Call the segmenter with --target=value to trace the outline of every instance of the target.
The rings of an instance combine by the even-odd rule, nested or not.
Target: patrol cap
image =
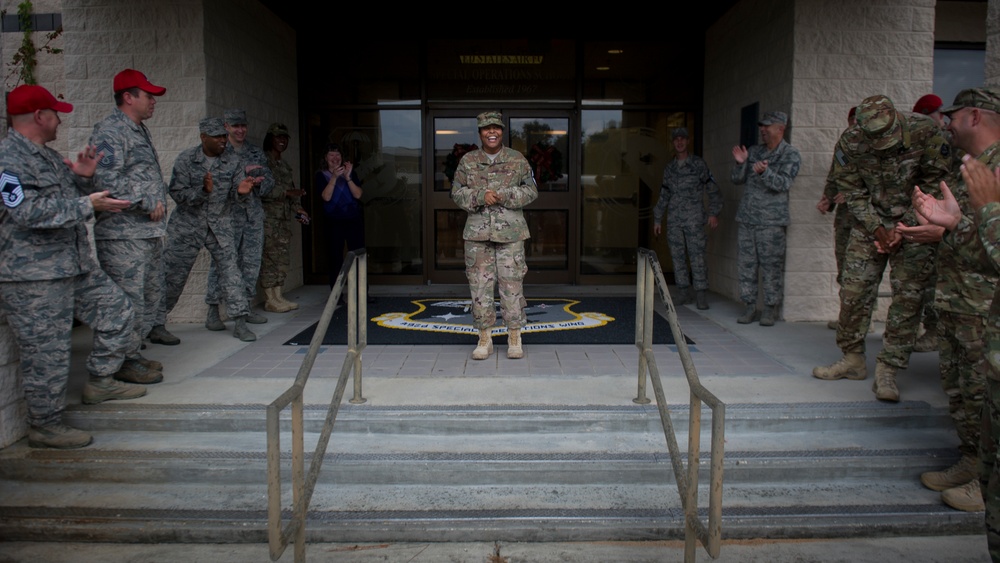
[[[876,95],[864,99],[859,106],[856,114],[857,124],[873,149],[882,150],[890,148],[902,141],[902,127],[900,118],[896,109],[890,99],[883,95]]]
[[[477,117],[477,127],[481,129],[491,125],[495,125],[503,128],[504,126],[501,112],[497,111],[489,111],[481,113]]]
[[[271,124],[268,129],[267,133],[273,136],[283,136],[290,137],[288,129],[283,123],[276,123]]]
[[[126,69],[115,75],[113,82],[113,90],[115,93],[134,88],[138,88],[154,96],[161,96],[166,92],[166,88],[154,85],[150,83],[144,74],[138,70],[130,69]]]
[[[248,123],[246,117],[246,111],[238,108],[232,108],[234,109],[229,109],[224,112],[224,122],[232,126],[239,125],[245,125]]]
[[[674,139],[681,137],[689,138],[688,130],[684,127],[680,127],[672,130],[671,138]]]
[[[768,111],[770,112],[765,112],[762,119],[758,121],[758,125],[765,126],[775,124],[787,125],[788,121],[788,116],[786,113],[779,111]]]
[[[215,117],[208,117],[200,120],[199,125],[199,129],[200,133],[212,137],[218,137],[228,135],[221,118]]]
[[[952,105],[942,109],[941,112],[946,114],[951,113],[966,107],[986,109],[1000,114],[1000,94],[997,90],[984,88],[971,88],[960,91],[956,97]]]
[[[59,101],[44,87],[36,85],[20,85],[10,92],[7,97],[7,114],[12,115],[28,114],[38,110],[52,109],[57,112],[64,113],[72,112],[73,108],[71,104]]]
[[[928,115],[940,110],[943,106],[943,102],[940,97],[934,94],[927,94],[918,99],[912,110],[915,113],[919,113],[924,115]]]

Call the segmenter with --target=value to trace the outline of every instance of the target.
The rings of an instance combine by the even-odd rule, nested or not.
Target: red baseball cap
[[[7,111],[9,115],[27,114],[39,110],[51,109],[63,113],[72,112],[73,108],[71,104],[57,100],[51,93],[42,86],[34,85],[20,85],[7,95]]]
[[[126,69],[115,75],[113,83],[113,90],[115,93],[132,88],[138,88],[152,95],[157,96],[163,95],[166,91],[166,88],[154,85],[148,81],[146,77],[142,72],[132,69]]]
[[[941,109],[943,105],[943,101],[939,96],[932,94],[928,94],[921,97],[916,103],[913,108],[913,112],[928,115]]]

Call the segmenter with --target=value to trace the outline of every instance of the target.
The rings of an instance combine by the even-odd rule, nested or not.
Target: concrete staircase
[[[308,535],[311,542],[644,540],[683,538],[682,515],[666,446],[655,406],[397,406],[343,405],[311,506]],[[23,442],[0,451],[0,538],[41,541],[221,543],[266,542],[266,478],[264,406],[108,404],[69,410],[68,423],[94,432],[95,445],[76,451],[32,450]],[[956,461],[955,434],[946,412],[918,400],[894,405],[866,402],[735,404],[727,405],[723,538],[825,538],[982,533],[982,515],[952,511],[918,481],[920,472],[945,467]],[[313,447],[325,414],[325,406],[307,407],[307,452]],[[708,418],[704,420],[700,507],[707,507]],[[685,452],[687,407],[670,407]],[[290,484],[287,454],[282,479]],[[290,486],[285,487],[284,506],[290,506]]]

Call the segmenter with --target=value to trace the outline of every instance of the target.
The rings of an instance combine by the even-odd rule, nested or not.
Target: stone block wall
[[[986,85],[993,87],[1000,88],[1000,0],[989,0],[987,10],[987,36],[986,41],[987,45],[985,67],[985,73]]]
[[[202,71],[205,83],[206,116],[222,116],[225,109],[240,108],[246,110],[249,124],[247,142],[260,146],[271,122],[283,122],[292,133],[290,147],[282,156],[297,173],[299,163],[296,47],[295,32],[259,3],[234,0],[219,0],[204,3],[204,67]],[[203,250],[191,273],[185,291],[168,319],[170,323],[204,321],[206,308],[203,300],[210,261],[207,251]],[[293,239],[290,250],[291,264],[285,288],[294,288],[303,285],[301,230],[296,223],[293,227]],[[197,142],[197,133],[191,138]]]
[[[839,304],[832,236],[832,215],[821,216],[816,209],[831,162],[833,148],[846,123],[848,110],[866,96],[884,92],[903,109],[909,109],[920,96],[931,91],[933,79],[934,0],[892,1],[747,0],[736,5],[710,29],[706,39],[705,98],[705,154],[726,196],[725,220],[710,248],[713,290],[738,298],[736,275],[736,226],[733,219],[743,190],[729,182],[728,173],[732,165],[731,147],[738,140],[740,107],[759,101],[761,112],[774,109],[790,112],[790,126],[785,138],[802,153],[802,167],[790,194],[791,221],[788,237],[783,315],[787,321],[836,319]],[[888,302],[883,299],[878,309],[884,314]]]
[[[733,163],[732,149],[739,141],[741,108],[759,101],[760,111],[779,110],[791,114],[790,131],[794,131],[797,117],[792,110],[792,100],[794,40],[793,30],[794,0],[744,0],[733,7],[707,31],[705,48],[704,121],[703,155],[720,186],[724,199],[724,208],[719,226],[709,238],[708,252],[710,284],[712,290],[734,299],[739,298],[737,264],[737,227],[735,217],[744,188],[732,184],[729,178]]]

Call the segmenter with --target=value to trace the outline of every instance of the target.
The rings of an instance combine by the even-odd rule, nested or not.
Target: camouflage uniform
[[[136,315],[135,328],[139,343],[153,326],[163,325],[164,276],[162,255],[166,225],[166,220],[154,221],[149,217],[159,204],[166,210],[166,187],[149,131],[144,124],[136,124],[117,107],[107,118],[95,125],[91,142],[103,156],[98,165],[95,177],[96,189],[109,191],[111,197],[134,202],[129,208],[119,213],[103,212],[97,213],[94,231],[98,258],[104,271],[121,287],[131,300]],[[130,358],[138,357],[138,347],[128,354]]]
[[[747,304],[755,304],[758,296],[758,269],[762,280],[765,305],[771,307],[778,305],[782,298],[786,240],[786,227],[789,222],[789,190],[799,171],[801,160],[799,151],[783,140],[771,152],[766,145],[754,145],[749,148],[747,159],[741,164],[735,164],[731,173],[731,181],[737,185],[746,184],[735,219],[739,223],[738,236],[738,263],[740,300]],[[768,168],[760,175],[753,171],[754,162],[768,160]]]
[[[982,409],[986,383],[982,368],[975,367],[982,361],[984,353],[983,336],[994,292],[1000,277],[990,263],[979,237],[966,186],[960,175],[956,174],[957,178],[947,183],[962,209],[963,217],[956,228],[946,234],[939,246],[937,258],[937,288],[935,306],[940,314],[940,371],[942,386],[949,398],[949,411],[955,422],[960,441],[959,448],[962,454],[978,459],[982,421]],[[1000,142],[989,147],[976,158],[992,169],[1000,167]]]
[[[835,256],[837,267],[837,283],[841,285],[845,253],[850,237],[851,230],[857,222],[851,214],[846,204],[833,204],[834,198],[840,193],[836,185],[834,174],[835,163],[831,163],[823,193],[830,201],[832,205],[836,205],[834,220],[834,232]]]
[[[708,216],[717,217],[721,212],[723,203],[720,191],[704,160],[690,153],[684,160],[675,159],[665,168],[658,202],[654,209],[654,223],[659,226],[665,211],[667,215],[667,239],[673,262],[676,285],[680,288],[687,288],[693,283],[696,292],[708,289],[707,271],[705,261],[707,238],[705,228]],[[708,211],[706,216],[704,201],[706,194],[708,198]],[[689,276],[687,262],[690,258],[691,272]]]
[[[917,224],[911,202],[914,184],[936,195],[938,184],[950,171],[950,148],[934,121],[924,116],[895,112],[901,138],[896,144],[884,149],[876,148],[863,131],[860,120],[864,107],[859,107],[859,123],[845,130],[837,144],[832,174],[837,188],[845,197],[851,213],[857,221],[851,232],[841,275],[841,307],[836,342],[844,354],[865,354],[865,340],[878,290],[886,264],[891,264],[890,276],[893,294],[878,362],[896,369],[906,369],[918,330],[925,289],[932,281],[935,270],[935,244],[921,244],[904,240],[896,250],[888,254],[877,253],[874,232],[881,226],[888,230],[895,228],[897,221],[911,226]]]
[[[286,191],[295,189],[293,169],[284,160],[269,158],[268,165],[275,179],[274,188],[267,194],[261,196],[265,218],[264,223],[264,245],[260,278],[261,286],[267,288],[283,286],[290,264],[289,252],[292,235],[291,223],[296,209],[301,208],[300,199],[286,197]]]
[[[984,424],[980,447],[981,483],[986,509],[985,518],[989,551],[993,562],[1000,562],[1000,464],[997,459],[1000,436],[1000,287],[996,287],[986,324],[984,338],[985,356],[977,367],[984,374],[986,385]],[[976,213],[979,236],[987,254],[990,266],[1000,271],[1000,203],[988,203]]]
[[[84,194],[93,191],[91,180],[75,176],[63,162],[63,157],[48,147],[36,145],[11,128],[6,138],[0,141],[0,186],[4,203],[0,210],[0,309],[6,316],[20,351],[20,366],[30,425],[40,427],[59,422],[65,406],[65,394],[70,368],[71,334],[74,315],[93,328],[93,347],[87,361],[87,368],[92,377],[103,378],[113,376],[121,367],[127,350],[138,350],[139,341],[133,329],[134,313],[128,298],[97,264],[88,239],[86,224],[95,214],[90,199]]]
[[[224,282],[221,288],[226,304],[226,312],[231,319],[249,314],[248,302],[242,289],[242,277],[238,268],[232,221],[234,202],[251,196],[238,194],[236,188],[245,175],[241,160],[227,151],[213,160],[205,155],[202,144],[180,152],[175,162],[169,188],[171,196],[177,204],[168,224],[168,247],[166,253],[166,311],[172,310],[184,288],[187,278],[201,248],[207,248],[222,274]],[[207,194],[203,188],[203,179],[206,172],[211,172],[213,181],[213,191]]]
[[[246,301],[251,302],[256,294],[257,279],[260,273],[264,239],[264,212],[261,199],[272,191],[276,182],[268,165],[267,158],[262,149],[249,143],[245,143],[239,151],[231,144],[227,145],[225,154],[242,159],[248,176],[263,179],[260,183],[255,185],[249,197],[239,201],[233,207],[233,226],[238,257],[238,265],[241,272]],[[205,302],[210,305],[218,305],[220,292],[217,266],[214,259],[209,271],[207,291]],[[226,111],[227,123],[234,124],[231,117],[233,110]]]
[[[494,303],[494,288],[498,280],[502,315],[508,329],[522,328],[526,321],[524,310],[526,304],[522,288],[523,278],[527,271],[523,241],[531,237],[521,209],[536,199],[538,194],[530,166],[524,156],[511,148],[503,147],[492,162],[482,148],[463,155],[456,172],[451,196],[457,205],[469,213],[464,230],[466,271],[471,290],[474,325],[477,330],[492,327],[496,321],[496,311]],[[485,194],[488,189],[497,193],[503,202],[495,205],[485,205]]]

